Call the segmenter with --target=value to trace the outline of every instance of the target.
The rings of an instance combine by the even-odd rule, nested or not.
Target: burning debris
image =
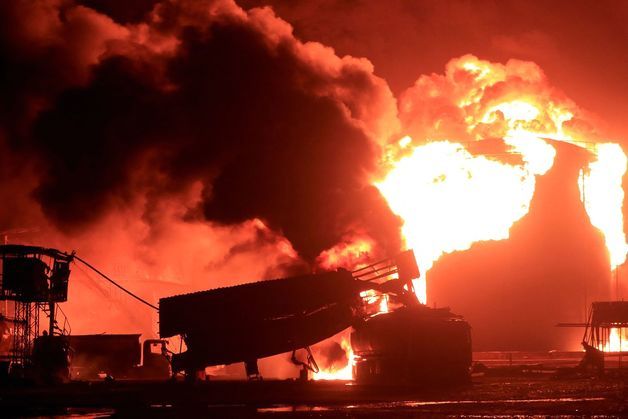
[[[411,383],[421,379],[432,380],[437,378],[433,369],[442,371],[441,380],[455,383],[467,378],[470,365],[471,351],[469,329],[467,324],[440,310],[434,310],[420,306],[411,282],[420,275],[412,251],[406,251],[395,258],[381,261],[350,272],[346,270],[265,281],[160,299],[159,323],[161,337],[182,336],[188,350],[172,356],[173,373],[185,370],[187,377],[195,377],[208,366],[245,362],[248,377],[259,377],[257,359],[291,351],[293,362],[314,373],[315,378],[330,378],[327,374],[318,374],[320,369],[308,348],[352,326],[357,328],[351,340],[352,349],[359,348],[360,360],[358,367],[364,369],[365,362],[374,363],[370,379],[378,380],[380,371],[385,381],[394,381],[395,375],[389,371],[404,365],[412,372],[396,381]],[[344,366],[353,367],[352,356],[340,345],[328,345],[328,369],[345,370],[334,366],[334,360],[345,358]],[[373,294],[391,301],[392,310],[382,313],[380,302],[372,299]],[[295,351],[305,347],[308,356],[306,361],[299,361]],[[411,357],[399,357],[397,352],[415,353],[420,362]],[[381,329],[381,323],[387,323],[390,334]],[[367,355],[369,346],[374,346]]]

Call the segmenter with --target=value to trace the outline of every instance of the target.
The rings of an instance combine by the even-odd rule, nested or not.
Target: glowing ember
[[[369,315],[375,315],[389,312],[388,300],[388,296],[385,294],[380,294],[372,290],[367,290],[360,293],[360,295],[367,306],[372,308],[372,311],[369,311]]]

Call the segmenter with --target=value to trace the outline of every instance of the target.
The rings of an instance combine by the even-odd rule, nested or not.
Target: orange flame
[[[347,235],[342,241],[331,248],[324,251],[318,256],[316,261],[317,265],[326,270],[334,270],[339,268],[343,268],[351,270],[356,269],[367,264],[372,260],[370,256],[374,246],[374,242],[369,236],[355,235]]]
[[[601,350],[605,352],[615,352],[628,351],[628,336],[626,328],[611,328],[609,334],[609,339]]]
[[[541,69],[535,63],[511,60],[504,65],[481,60],[469,54],[448,63],[445,75],[422,76],[400,99],[400,115],[406,126],[407,134],[387,149],[384,162],[389,169],[383,177],[374,181],[394,212],[404,220],[402,231],[407,248],[413,248],[423,276],[414,286],[420,301],[426,304],[426,274],[442,254],[466,250],[478,241],[507,239],[512,225],[527,214],[535,190],[536,176],[542,176],[553,166],[556,150],[546,139],[567,142],[589,150],[596,158],[583,171],[580,182],[582,200],[592,224],[604,233],[611,268],[615,268],[625,262],[628,246],[623,228],[622,206],[624,195],[622,179],[627,167],[626,155],[618,144],[607,142],[593,143],[590,134],[578,129],[582,113],[575,104],[549,85]],[[474,155],[467,148],[474,141],[500,137],[510,148],[507,153],[521,157],[519,162],[512,163],[506,156]],[[349,365],[341,371],[316,374],[315,379],[351,378]],[[619,347],[619,333],[614,330],[609,345]],[[349,343],[343,341],[348,354],[353,357]],[[381,312],[387,312],[387,306],[382,306]],[[413,135],[420,141],[414,144]]]
[[[585,207],[593,225],[604,233],[612,269],[625,262],[628,246],[623,229],[622,205],[624,194],[621,183],[626,167],[626,155],[617,143],[590,143],[585,135],[572,128],[570,124],[579,111],[575,105],[549,86],[540,68],[533,63],[511,60],[506,65],[490,63],[469,55],[450,61],[445,76],[422,76],[402,98],[400,108],[411,129],[413,120],[421,121],[421,133],[444,139],[436,141],[422,138],[421,145],[411,147],[412,137],[405,136],[387,151],[387,163],[391,170],[375,184],[386,198],[392,210],[404,220],[403,233],[407,248],[413,248],[424,277],[415,286],[420,301],[427,302],[425,275],[440,256],[446,253],[468,249],[477,241],[506,239],[513,224],[528,212],[535,187],[535,177],[545,174],[553,165],[555,150],[544,138],[568,142],[589,150],[597,158],[584,171],[580,185]],[[505,163],[488,156],[473,156],[461,142],[447,141],[448,132],[470,141],[500,137],[511,147],[510,152],[521,156],[522,163]],[[414,104],[438,99],[440,107],[447,109],[442,103],[447,102],[462,113],[447,117],[440,114],[430,127],[430,116],[419,115],[424,109]],[[458,129],[460,125],[465,126],[462,135]]]
[[[348,360],[347,365],[341,368],[337,369],[332,368],[328,369],[321,369],[318,373],[313,373],[312,380],[351,380],[353,377],[353,368],[355,364],[355,357],[349,340],[347,337],[343,337],[340,343],[341,346],[345,351]]]
[[[612,270],[625,262],[628,247],[623,229],[623,219],[622,206],[624,198],[624,192],[622,188],[622,178],[626,171],[627,158],[620,146],[612,143],[593,144],[589,147],[595,152],[597,159],[588,166],[588,171],[583,172],[583,179],[580,183],[580,191],[588,214],[593,225],[604,233],[605,240],[609,253]]]
[[[404,219],[403,233],[408,247],[413,248],[423,276],[415,286],[420,301],[426,303],[425,275],[442,253],[468,249],[476,240],[503,239],[508,238],[508,231],[512,223],[526,214],[534,189],[534,177],[525,168],[504,164],[482,157],[475,157],[468,153],[461,144],[442,141],[428,144],[414,149],[413,154],[399,161],[385,179],[377,185],[394,212]]]

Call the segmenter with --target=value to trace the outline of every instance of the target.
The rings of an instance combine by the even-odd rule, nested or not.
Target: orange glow
[[[355,364],[355,357],[350,342],[350,336],[346,335],[341,338],[340,345],[345,352],[348,361],[346,366],[339,368],[321,368],[319,372],[312,374],[312,380],[349,380],[353,379],[353,368]],[[388,312],[389,310],[387,294],[380,294],[373,290],[367,290],[360,293],[360,296],[366,306],[367,315],[372,316]]]
[[[322,367],[318,373],[313,373],[312,378],[314,380],[351,380],[353,377],[353,369],[355,362],[355,358],[349,339],[345,337],[343,337],[340,344],[345,351],[348,359],[347,365],[340,369],[322,369]]]
[[[512,225],[527,213],[535,188],[535,178],[544,174],[552,167],[556,151],[547,139],[572,143],[590,151],[594,159],[585,170],[580,183],[585,208],[593,225],[603,231],[612,269],[625,262],[628,246],[623,229],[622,205],[624,194],[621,184],[627,165],[626,155],[617,143],[592,143],[584,133],[580,133],[568,124],[579,111],[575,104],[563,96],[549,85],[541,69],[533,63],[511,60],[505,65],[492,63],[467,55],[449,62],[445,75],[422,76],[405,95],[399,107],[411,122],[419,108],[413,105],[425,100],[424,95],[450,101],[463,113],[450,118],[463,118],[466,134],[465,143],[449,140],[430,141],[426,138],[417,138],[417,144],[407,135],[391,145],[385,155],[390,171],[375,183],[387,200],[392,210],[404,220],[402,231],[407,248],[413,248],[423,276],[415,285],[420,302],[427,303],[425,275],[442,254],[469,249],[477,241],[507,239]],[[510,148],[508,153],[520,155],[522,163],[507,163],[503,156],[474,155],[464,146],[470,141],[501,137]],[[447,120],[440,113],[432,128],[427,131],[439,138],[447,137]],[[458,124],[452,124],[451,132],[457,133]],[[425,125],[426,116],[415,117]]]
[[[389,311],[388,300],[388,296],[385,294],[380,294],[372,290],[367,290],[360,293],[360,295],[367,306],[371,307],[371,310],[367,313],[370,315],[374,315],[383,313],[387,313]]]
[[[618,144],[606,143],[590,145],[596,155],[596,160],[590,164],[580,183],[580,191],[592,224],[604,233],[606,245],[609,252],[611,266],[612,270],[625,262],[628,248],[623,230],[623,219],[622,206],[624,198],[624,192],[622,186],[622,178],[626,171],[627,159],[621,148]]]
[[[513,222],[525,215],[534,190],[534,176],[523,167],[507,165],[482,157],[474,157],[460,144],[442,141],[431,143],[415,148],[413,154],[399,161],[383,182],[377,184],[394,212],[404,219],[403,233],[407,247],[413,249],[423,276],[415,285],[420,302],[426,303],[425,275],[432,265],[443,253],[469,249],[472,243],[479,240],[495,240],[507,238],[509,229]]]
[[[373,240],[367,236],[351,235],[346,237],[339,243],[333,247],[324,251],[318,256],[316,261],[318,266],[325,270],[335,270],[339,268],[344,268],[350,270],[356,269],[366,264],[371,261],[370,255],[374,246]]]
[[[603,344],[601,343],[599,344],[598,349],[604,352],[628,352],[628,328],[615,327],[609,330],[608,339]]]
[[[605,352],[615,352],[628,351],[628,330],[625,328],[611,328],[608,336],[608,340],[604,346],[599,349]]]
[[[550,140],[567,142],[586,149],[591,153],[591,162],[584,168],[579,185],[584,206],[592,224],[604,234],[612,269],[625,262],[628,246],[623,228],[623,199],[622,178],[626,171],[627,159],[620,145],[609,142],[593,142],[588,132],[579,132],[573,118],[582,113],[577,106],[549,85],[541,69],[534,63],[512,60],[504,65],[491,63],[469,55],[450,61],[444,75],[422,76],[400,101],[400,109],[411,125],[414,119],[420,121],[421,137],[413,138],[411,126],[406,134],[392,143],[385,152],[386,173],[374,183],[387,200],[390,207],[403,221],[402,233],[406,248],[413,248],[423,276],[414,285],[419,300],[427,304],[426,281],[427,273],[443,254],[466,250],[479,241],[508,239],[512,225],[527,214],[535,191],[536,177],[545,175],[553,167],[556,151]],[[363,237],[349,244],[339,245],[324,254],[327,267],[339,266],[360,252]],[[448,115],[436,112],[432,126],[426,129],[431,114],[424,115],[426,97],[448,100],[462,114]],[[507,150],[497,155],[472,153],[470,145],[476,140],[502,138]],[[351,378],[351,367],[337,371],[324,371],[315,375],[315,379]],[[376,293],[365,293],[362,297],[380,304],[379,312],[388,312],[386,298],[376,302]],[[610,338],[610,348],[619,347],[619,334],[615,329]],[[342,340],[349,359],[353,359],[349,343]],[[462,135],[458,128],[461,120],[465,129]],[[623,348],[628,348],[624,335]],[[431,135],[439,140],[429,140]]]
[[[353,368],[355,364],[355,356],[351,347],[349,335],[346,335],[341,338],[340,345],[345,352],[348,361],[346,366],[339,368],[321,368],[319,372],[312,374],[312,380],[349,380],[353,379]],[[367,306],[367,312],[369,316],[374,316],[379,314],[388,313],[389,309],[388,302],[388,296],[384,294],[380,294],[372,290],[366,290],[359,294]]]

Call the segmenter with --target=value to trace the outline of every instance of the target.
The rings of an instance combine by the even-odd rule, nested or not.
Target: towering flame
[[[419,299],[426,303],[425,275],[443,253],[469,249],[474,242],[508,239],[510,226],[527,213],[535,188],[535,178],[544,174],[552,167],[556,151],[547,139],[567,142],[589,150],[595,158],[582,173],[580,185],[582,199],[592,224],[603,232],[612,269],[625,262],[628,247],[623,229],[622,205],[624,194],[621,184],[626,168],[626,156],[618,143],[592,143],[587,135],[577,129],[580,121],[575,118],[580,112],[576,105],[550,86],[540,68],[533,63],[511,60],[504,65],[488,62],[469,55],[450,61],[445,75],[422,76],[400,101],[401,115],[410,131],[418,131],[417,143],[407,134],[387,152],[388,173],[375,183],[387,200],[392,210],[404,220],[403,233],[407,247],[414,248],[423,277],[416,287]],[[468,149],[475,141],[500,137],[509,148],[503,155],[475,155]],[[430,114],[429,106],[439,107],[441,111]],[[517,154],[521,161],[512,161]]]
[[[591,161],[582,171],[579,184],[582,201],[592,224],[603,233],[612,269],[625,262],[628,246],[623,228],[622,202],[624,197],[622,178],[626,171],[627,157],[619,145],[590,138],[590,130],[583,129],[582,113],[575,104],[549,85],[541,69],[535,63],[511,60],[505,64],[493,63],[469,55],[450,61],[444,75],[422,76],[400,99],[400,117],[405,123],[406,135],[390,146],[385,155],[386,174],[373,182],[385,197],[393,211],[404,220],[402,231],[407,248],[413,248],[423,276],[414,286],[419,300],[426,304],[426,275],[435,262],[444,254],[468,249],[477,241],[508,239],[511,226],[528,213],[537,178],[552,169],[556,152],[551,141],[563,141],[588,150],[592,155]],[[331,265],[342,265],[339,261],[350,261],[369,247],[363,238],[328,254]],[[500,153],[473,153],[474,146],[481,140],[495,141],[500,138],[505,146]],[[349,370],[319,373],[316,378],[346,378]]]
[[[403,233],[408,247],[413,248],[423,275],[416,287],[420,301],[426,303],[425,274],[443,253],[469,249],[473,242],[480,240],[497,240],[507,238],[509,229],[512,223],[526,214],[534,191],[534,175],[523,166],[513,166],[495,161],[482,156],[474,157],[459,143],[440,141],[415,148],[411,155],[399,161],[383,182],[377,184],[392,208],[404,220]]]
[[[627,161],[626,155],[618,144],[609,143],[592,144],[590,148],[596,153],[596,160],[590,164],[584,172],[579,185],[583,202],[592,223],[604,233],[606,245],[609,251],[611,267],[614,269],[625,262],[628,247],[623,229],[623,220],[622,205],[624,197],[624,192],[622,188],[622,178],[626,171]]]

